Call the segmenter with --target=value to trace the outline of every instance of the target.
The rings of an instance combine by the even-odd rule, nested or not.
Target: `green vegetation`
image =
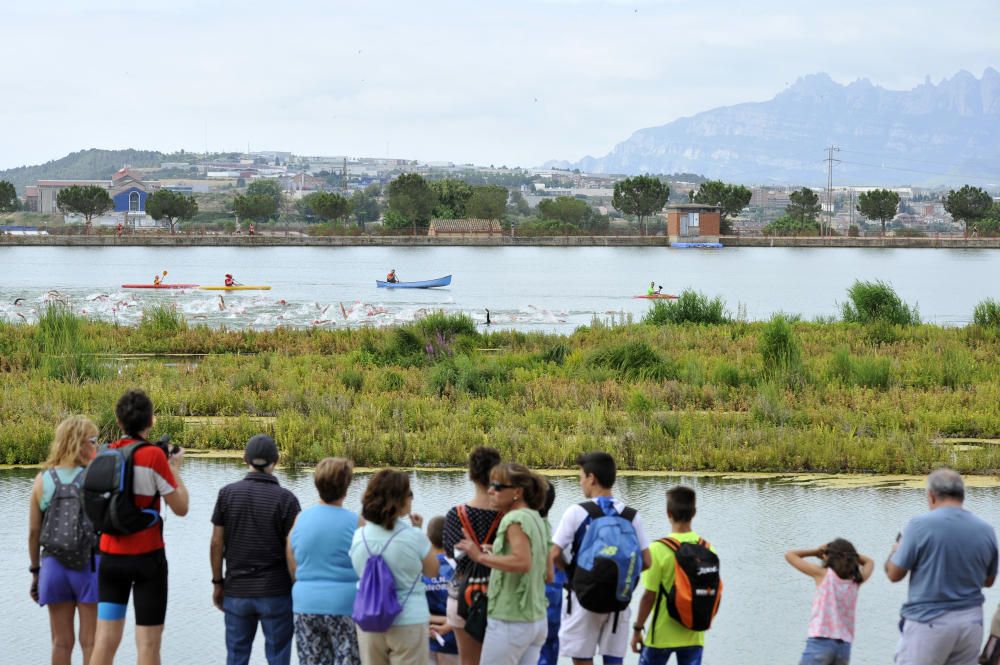
[[[721,297],[712,298],[688,288],[680,294],[677,300],[658,300],[653,302],[651,308],[644,317],[643,321],[648,324],[659,325],[691,323],[698,324],[720,324],[726,321],[725,305]]]
[[[974,309],[973,318],[973,322],[975,325],[987,328],[1000,328],[1000,303],[992,299],[986,299],[978,304]]]
[[[0,213],[8,213],[15,212],[20,208],[20,203],[14,185],[8,181],[0,180]]]
[[[646,235],[645,218],[661,210],[669,199],[670,187],[655,176],[641,176],[630,177],[615,183],[612,204],[618,210],[625,214],[638,216],[640,235]]]
[[[114,208],[114,203],[105,187],[90,185],[85,186],[73,185],[58,192],[56,199],[57,206],[62,213],[78,214],[83,216],[85,220],[85,226],[88,231],[91,227],[93,217],[100,216]]]
[[[885,236],[886,222],[894,218],[899,207],[900,197],[896,192],[885,189],[876,189],[869,192],[864,192],[859,195],[856,210],[868,219],[881,222],[881,236]]]
[[[731,185],[718,180],[702,183],[696,191],[692,191],[690,195],[691,201],[695,203],[710,205],[718,205],[721,209],[720,228],[721,234],[731,234],[733,230],[729,218],[734,215],[738,215],[749,204],[752,197],[752,191],[747,187],[740,185]]]
[[[148,389],[158,407],[157,431],[192,449],[239,449],[261,429],[276,436],[287,461],[309,462],[327,455],[347,455],[362,465],[462,465],[470,447],[484,442],[499,447],[505,456],[535,467],[570,467],[579,451],[602,448],[617,456],[624,468],[651,470],[790,471],[920,473],[946,462],[964,472],[995,473],[1000,469],[1000,446],[987,443],[958,450],[947,443],[951,437],[1000,438],[1000,336],[980,325],[965,329],[889,323],[804,322],[784,315],[763,323],[723,321],[724,304],[692,292],[684,302],[654,304],[650,316],[657,325],[592,323],[567,337],[505,330],[480,333],[469,317],[435,314],[408,325],[388,329],[228,331],[188,325],[171,307],[147,309],[140,327],[130,328],[78,318],[61,304],[51,305],[37,325],[0,324],[0,462],[29,464],[44,458],[54,425],[68,413],[84,413],[96,419],[105,438],[114,435],[113,404],[121,392],[136,385]],[[677,324],[653,315],[666,305],[703,313]],[[157,358],[139,354],[194,354],[189,358]],[[703,318],[723,323],[692,325]]]
[[[915,325],[919,323],[919,314],[916,306],[909,307],[895,292],[889,284],[881,281],[856,281],[848,291],[849,301],[842,304],[842,316],[845,322],[868,324],[880,323],[900,326]]]
[[[764,227],[762,232],[766,235],[783,236],[799,236],[818,235],[821,229],[817,218],[822,209],[818,195],[811,189],[804,187],[789,195],[790,203],[786,208],[785,215],[773,221]]]
[[[198,212],[198,204],[194,198],[166,189],[160,189],[149,195],[146,204],[146,212],[156,221],[167,220],[171,234],[175,233],[177,223],[182,220],[192,219]]]
[[[964,223],[966,235],[969,230],[970,224],[975,224],[989,216],[994,206],[991,194],[980,188],[966,185],[958,190],[950,190],[944,200],[945,210],[957,221]]]

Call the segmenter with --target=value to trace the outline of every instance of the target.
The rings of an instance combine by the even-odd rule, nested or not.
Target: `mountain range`
[[[578,168],[585,172],[626,174],[692,172],[743,184],[825,184],[827,148],[835,145],[834,184],[867,185],[950,185],[968,183],[981,186],[1000,183],[1000,73],[988,67],[980,79],[963,70],[935,85],[929,79],[908,91],[889,90],[864,79],[843,86],[824,73],[805,76],[769,100],[716,108],[655,127],[638,130],[603,157],[585,157],[576,162],[552,161],[546,167]]]

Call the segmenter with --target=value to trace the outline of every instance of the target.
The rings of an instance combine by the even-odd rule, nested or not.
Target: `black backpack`
[[[84,570],[88,561],[94,565],[94,554],[97,544],[97,535],[91,522],[84,511],[81,496],[81,479],[83,472],[78,473],[70,483],[63,483],[55,469],[49,469],[49,473],[54,483],[55,490],[43,518],[39,542],[45,554],[54,557],[64,566],[70,569],[79,571]]]
[[[91,462],[85,471],[82,485],[84,509],[97,531],[103,534],[126,535],[137,533],[160,522],[160,513],[153,508],[143,509],[136,506],[134,499],[134,454],[139,448],[154,445],[146,441],[137,441],[128,445],[116,448],[105,448]]]
[[[665,538],[658,541],[673,551],[675,556],[675,572],[674,585],[668,590],[661,585],[657,593],[653,619],[654,630],[661,602],[665,595],[669,616],[689,630],[698,631],[708,630],[718,610],[721,599],[723,586],[720,574],[720,561],[717,555],[711,551],[709,543],[700,538],[696,543],[683,543],[673,538]]]

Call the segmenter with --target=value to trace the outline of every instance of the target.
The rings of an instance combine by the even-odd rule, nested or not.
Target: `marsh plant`
[[[841,305],[842,318],[845,322],[867,324],[880,323],[904,326],[920,324],[918,309],[915,305],[911,307],[905,303],[888,283],[879,280],[873,281],[863,281],[857,280],[848,290],[848,301]]]
[[[710,298],[706,295],[691,289],[685,289],[676,300],[657,300],[653,302],[649,310],[643,319],[644,324],[659,325],[688,323],[703,324],[721,324],[728,321],[725,310],[725,304],[721,297]]]

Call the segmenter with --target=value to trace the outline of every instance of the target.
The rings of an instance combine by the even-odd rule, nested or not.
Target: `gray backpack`
[[[66,567],[73,570],[83,570],[88,562],[93,566],[98,537],[90,520],[84,510],[81,495],[82,471],[69,483],[62,483],[56,469],[50,469],[49,473],[55,484],[55,489],[51,502],[43,517],[40,539],[44,554],[55,558]]]

